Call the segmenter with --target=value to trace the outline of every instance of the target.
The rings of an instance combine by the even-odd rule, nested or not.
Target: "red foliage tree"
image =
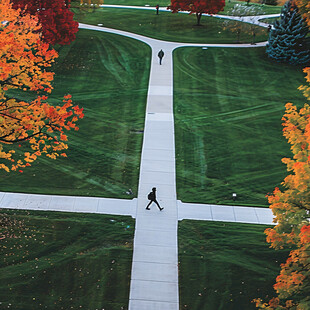
[[[57,43],[62,45],[69,44],[75,40],[75,35],[78,30],[78,23],[73,20],[73,12],[70,11],[70,0],[12,0],[14,9],[19,8],[23,10],[27,13],[37,16],[40,23],[42,27],[42,35],[44,42],[48,43],[53,45]]]
[[[225,0],[171,0],[171,3],[168,9],[172,10],[173,14],[179,11],[187,11],[191,12],[188,14],[192,14],[195,13],[197,18],[197,25],[201,25],[200,24],[201,17],[203,13],[208,14],[215,14],[223,10],[225,6]]]

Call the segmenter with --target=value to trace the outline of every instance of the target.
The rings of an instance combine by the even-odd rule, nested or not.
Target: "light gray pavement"
[[[96,26],[80,24],[80,28],[113,33],[130,37],[146,43],[152,47],[152,61],[147,102],[144,136],[140,168],[138,199],[128,200],[99,198],[39,195],[6,193],[0,193],[0,204],[2,208],[11,208],[39,210],[100,213],[130,215],[136,218],[136,223],[130,291],[129,310],[179,310],[177,232],[178,221],[186,218],[200,220],[227,221],[263,224],[272,224],[272,215],[269,209],[250,208],[240,207],[187,204],[177,201],[176,193],[175,168],[174,122],[173,113],[173,76],[172,53],[175,48],[186,46],[211,47],[254,47],[263,46],[267,42],[262,42],[254,46],[249,44],[195,44],[168,42],[149,38],[123,31]],[[165,210],[159,211],[156,205],[152,205],[150,211],[145,210],[147,202],[147,195],[153,186],[157,187],[158,201]],[[159,65],[157,55],[160,49],[164,49],[163,65]]]
[[[237,17],[239,16],[214,15],[214,17],[218,18],[225,19],[235,20],[251,24],[254,24],[263,27],[267,28],[270,24],[272,26],[274,25],[265,22],[261,22],[262,19],[273,18],[278,17],[281,15],[279,14],[271,14],[267,15],[249,16]]]
[[[142,153],[141,159],[135,234],[130,291],[129,310],[175,310],[179,309],[178,280],[177,227],[178,223],[175,176],[175,155],[174,132],[173,102],[172,57],[173,44],[152,41],[152,60],[148,92]],[[164,210],[160,212],[155,204],[151,205],[151,210],[146,210],[147,200],[147,195],[153,187],[157,187],[158,201]],[[165,55],[163,59],[163,65],[159,65],[157,54],[160,48],[164,49]]]
[[[272,211],[268,208],[267,208],[236,206],[219,205],[203,204],[183,203],[180,201],[178,201],[178,220],[189,219],[196,220],[219,221],[233,222],[244,223],[257,224],[276,225],[273,222],[273,216]]]
[[[109,214],[118,215],[125,215],[134,216],[136,209],[137,199],[126,200],[124,199],[116,199],[93,197],[66,196],[52,195],[48,195],[26,194],[18,193],[0,192],[0,204],[1,208],[14,209],[19,209],[43,211],[56,211],[69,212]]]
[[[67,196],[28,194],[4,192],[0,192],[0,207],[6,209],[18,209],[44,211],[57,211],[68,212],[108,214],[119,215],[127,215],[135,218],[137,214],[137,204],[138,200],[134,198],[130,200],[92,197]],[[184,203],[177,201],[177,208],[178,220],[188,219],[199,220],[222,221],[274,225],[272,212],[269,208],[265,208],[237,206],[219,205]],[[160,225],[165,228],[169,229],[169,223],[163,220],[155,221],[151,215],[152,223],[138,221],[141,228],[154,227]],[[155,169],[163,170],[165,166],[169,172],[174,164],[174,162],[165,161],[167,165],[163,166],[159,165],[163,160],[155,160]],[[169,186],[162,191],[161,195],[163,198],[169,189]],[[150,165],[146,164],[144,169],[149,169]],[[158,152],[154,152],[156,157]]]

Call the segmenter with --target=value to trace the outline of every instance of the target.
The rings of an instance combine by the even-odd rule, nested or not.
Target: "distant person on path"
[[[161,66],[162,62],[162,58],[164,57],[164,53],[162,49],[161,49],[158,54],[159,59],[159,63]]]
[[[159,4],[157,4],[156,7],[156,15],[159,15]]]
[[[147,206],[146,209],[146,210],[150,210],[149,206],[153,203],[152,202],[156,203],[160,211],[161,211],[165,208],[161,208],[157,200],[156,199],[156,188],[154,187],[153,186],[152,190],[153,191],[148,194],[148,198],[150,201]]]
[[[256,35],[254,31],[253,33],[251,45],[256,45],[255,40]]]

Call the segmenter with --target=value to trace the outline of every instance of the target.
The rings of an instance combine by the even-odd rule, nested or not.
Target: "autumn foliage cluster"
[[[55,50],[49,48],[48,44],[43,42],[40,31],[41,27],[38,21],[38,17],[27,13],[20,9],[14,10],[9,0],[1,0],[0,5],[0,125],[0,169],[11,170],[18,170],[22,172],[21,168],[28,166],[42,154],[55,159],[59,155],[66,156],[65,151],[67,147],[65,130],[78,129],[75,123],[78,119],[83,117],[82,109],[73,105],[70,95],[65,96],[60,105],[49,105],[47,94],[51,93],[54,74],[50,69],[53,63],[58,56]],[[13,143],[26,148],[26,152],[16,152],[12,148]],[[31,100],[24,100],[26,93],[35,99]]]
[[[310,27],[310,1],[308,0],[294,0],[295,3],[298,7],[301,14],[305,19],[309,27]]]
[[[75,35],[78,30],[78,23],[72,19],[74,14],[70,11],[70,0],[12,0],[13,8],[25,10],[25,12],[37,17],[42,28],[41,29],[43,41],[50,44],[55,45],[56,43],[64,45],[64,44],[68,44],[75,40]]]
[[[272,194],[268,196],[269,203],[274,215],[277,225],[273,228],[266,229],[267,240],[273,248],[277,249],[290,247],[291,251],[287,261],[281,265],[280,275],[276,279],[276,283],[274,287],[279,296],[266,303],[259,299],[255,301],[260,309],[281,309],[304,310],[310,309],[310,226],[309,222],[310,216],[310,108],[309,104],[305,104],[299,111],[293,104],[289,103],[286,106],[286,111],[283,117],[283,134],[290,144],[293,158],[283,158],[282,161],[287,165],[287,169],[290,173],[283,181],[284,190],[276,188]],[[300,88],[308,99],[310,99],[310,86],[301,86]],[[310,68],[303,69],[307,75],[306,79],[310,84]]]
[[[200,24],[200,20],[203,13],[210,14],[215,14],[223,10],[225,6],[225,0],[171,0],[171,5],[167,8],[169,9],[174,13],[178,12],[179,11],[189,11],[191,15],[192,13],[196,14],[197,18],[197,22],[198,26]]]

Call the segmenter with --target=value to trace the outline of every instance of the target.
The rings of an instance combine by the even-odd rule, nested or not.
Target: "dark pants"
[[[162,63],[162,57],[159,57],[159,62],[161,66]]]
[[[146,208],[150,208],[148,207],[150,206],[152,202],[156,203],[159,209],[161,210],[161,208],[157,200],[155,199],[156,200],[151,200],[148,204]]]

